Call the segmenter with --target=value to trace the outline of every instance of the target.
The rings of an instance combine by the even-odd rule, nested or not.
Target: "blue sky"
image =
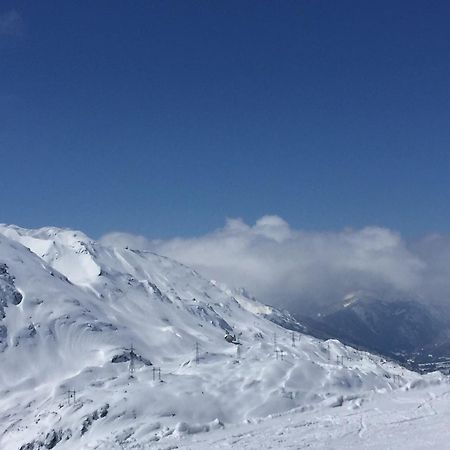
[[[440,1],[228,1],[1,1],[0,10],[0,221],[30,227],[53,225],[78,228],[95,237],[116,229],[157,238],[198,235],[223,226],[226,217],[241,217],[249,223],[266,214],[280,215],[295,228],[314,230],[336,230],[348,226],[381,225],[414,237],[431,232],[450,232],[450,26],[450,2]]]

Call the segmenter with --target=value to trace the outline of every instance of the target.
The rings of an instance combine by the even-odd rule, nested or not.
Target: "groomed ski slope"
[[[171,438],[165,448],[206,450],[213,449],[284,449],[373,450],[415,450],[448,449],[450,441],[450,386],[447,384],[439,386],[418,387],[407,391],[403,390],[387,393],[371,393],[361,398],[359,406],[352,405],[335,408],[321,408],[311,411],[293,411],[271,418],[267,418],[256,423],[241,425],[207,434],[186,435],[181,438]]]
[[[361,411],[372,403],[374,393],[387,401],[396,393],[410,388],[425,389],[447,383],[439,373],[421,377],[379,357],[355,350],[336,341],[324,342],[306,335],[297,335],[294,347],[291,333],[263,317],[271,309],[239,292],[222,288],[187,267],[169,259],[136,249],[104,247],[79,232],[51,228],[28,230],[13,226],[0,226],[0,449],[5,450],[19,449],[172,448],[178,445],[210,445],[210,436],[216,436],[226,446],[235,427],[295,409],[297,413],[288,415],[303,420],[311,416],[325,425],[327,415],[343,414],[347,411]],[[240,347],[227,343],[223,338],[226,331],[240,335]],[[128,356],[132,344],[136,354],[134,372],[130,380]],[[248,448],[257,448],[266,444],[252,444],[249,437]],[[263,423],[270,427],[284,418]],[[199,443],[189,443],[190,436],[198,437]],[[254,426],[263,433],[265,426],[249,425]]]

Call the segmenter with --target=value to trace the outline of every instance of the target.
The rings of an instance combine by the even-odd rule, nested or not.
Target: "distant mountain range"
[[[314,316],[297,315],[298,326],[305,332],[324,339],[331,338],[336,338],[347,344],[392,358],[417,370],[428,371],[439,369],[448,371],[448,361],[450,361],[450,324],[448,312],[434,306],[426,305],[418,301],[405,299],[391,300],[385,300],[372,293],[359,292],[348,295],[340,302]],[[294,322],[284,325],[295,328]]]

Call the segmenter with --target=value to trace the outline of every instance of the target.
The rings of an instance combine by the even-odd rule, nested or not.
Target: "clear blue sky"
[[[450,1],[363,1],[359,0],[233,1],[138,1],[1,1],[0,8],[0,221],[34,228],[48,224],[78,228],[95,237],[112,230],[141,233],[153,238],[177,235],[197,235],[221,226],[226,217],[241,217],[250,222],[267,213],[280,215],[295,227],[324,230],[375,224],[390,227],[409,235],[450,231]]]

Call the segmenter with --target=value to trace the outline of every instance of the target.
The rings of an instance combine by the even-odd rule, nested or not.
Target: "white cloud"
[[[146,238],[142,236],[121,232],[112,232],[102,237],[100,240],[104,244],[122,248],[129,247],[133,249],[138,249],[149,250],[152,246],[151,242]]]
[[[22,18],[18,12],[14,10],[11,10],[0,14],[0,35],[7,36],[22,36],[24,29],[24,23]]]
[[[143,237],[120,233],[113,233],[102,238],[104,242],[125,246],[148,249],[173,258],[193,267],[208,277],[223,281],[234,286],[244,286],[266,303],[290,308],[294,311],[305,311],[318,305],[331,303],[340,300],[349,292],[363,290],[380,293],[384,296],[407,296],[438,299],[444,299],[450,290],[450,239],[439,236],[433,236],[409,246],[399,233],[380,227],[367,227],[359,230],[347,229],[336,232],[308,232],[291,228],[282,218],[275,216],[264,216],[250,226],[240,219],[229,219],[223,228],[203,236],[192,238],[177,238],[161,241],[152,241]]]

